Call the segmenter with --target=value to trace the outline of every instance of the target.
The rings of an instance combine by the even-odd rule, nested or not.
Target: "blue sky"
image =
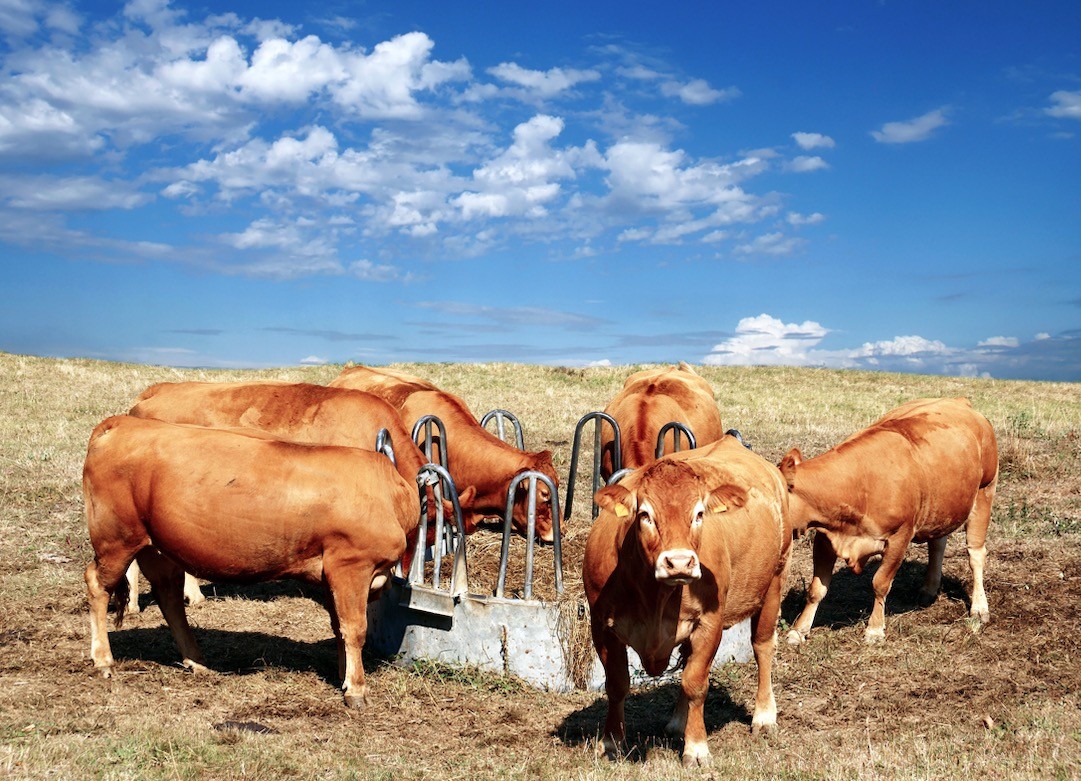
[[[194,366],[279,366],[321,362],[508,361],[578,366],[678,361],[723,365],[780,364],[1081,381],[1081,4],[1075,2],[591,3],[171,3],[143,0],[126,4],[0,0],[0,351]]]

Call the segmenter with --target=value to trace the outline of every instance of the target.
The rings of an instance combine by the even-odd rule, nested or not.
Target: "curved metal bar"
[[[505,441],[505,421],[509,420],[514,430],[516,447],[520,450],[525,449],[523,428],[518,418],[512,413],[506,410],[500,409],[494,409],[485,414],[480,422],[482,427],[487,428],[488,423],[492,420],[496,420],[497,426],[497,435],[499,439]]]
[[[695,437],[688,426],[680,422],[672,421],[663,426],[658,433],[657,442],[655,452],[655,457],[659,459],[665,454],[664,445],[664,440],[665,436],[669,431],[673,431],[674,443],[674,452],[678,452],[682,449],[680,434],[682,433],[687,439],[689,445],[689,449],[695,449],[697,446]]]
[[[579,458],[582,431],[590,421],[594,421],[594,454],[592,478],[593,495],[600,488],[601,442],[602,425],[607,422],[613,430],[613,449],[612,460],[613,472],[621,470],[621,434],[619,426],[613,417],[604,412],[597,411],[585,414],[577,423],[574,435],[569,473],[567,483],[567,497],[564,509],[563,520],[569,520],[572,510],[574,490]],[[592,519],[597,517],[599,508],[594,504],[592,508]]]
[[[375,450],[382,453],[388,457],[392,463],[396,466],[396,459],[394,451],[392,438],[388,429],[382,427],[377,434],[375,445]]]
[[[549,489],[549,498],[553,527],[553,546],[556,590],[558,594],[563,594],[563,576],[560,515],[558,493],[554,484],[549,476],[534,470],[527,470],[517,474],[510,482],[508,486],[500,559],[499,574],[495,595],[500,598],[504,596],[509,554],[510,537],[512,532],[514,501],[516,490],[523,481],[528,481],[527,510],[526,560],[525,579],[523,586],[523,595],[526,600],[532,598],[533,564],[537,497],[536,486],[538,481],[543,482]]]
[[[436,427],[439,433],[438,447],[439,451],[439,463],[444,469],[448,469],[447,444],[447,439],[445,427],[442,421],[436,415],[425,415],[418,419],[414,425],[412,432],[412,438],[423,451],[429,463],[436,463],[432,460],[433,446],[432,426]],[[424,442],[418,442],[418,437],[422,430],[424,434]]]
[[[433,555],[433,587],[438,589],[441,585],[441,564],[446,533],[443,502],[444,496],[450,500],[454,516],[454,524],[451,542],[454,549],[454,559],[450,590],[451,596],[458,596],[467,592],[468,588],[466,538],[458,492],[449,473],[440,465],[430,463],[421,467],[416,478],[423,505],[427,488],[431,487],[435,502],[435,543]],[[422,511],[419,523],[417,540],[408,578],[410,585],[422,584],[424,579],[425,550],[427,546],[428,514]]]
[[[612,485],[617,483],[635,470],[631,468],[624,468],[612,474],[607,481],[607,485]]]
[[[742,435],[738,430],[733,428],[726,431],[726,435],[730,435],[736,438],[744,447],[748,449],[752,449],[750,445],[745,441]]]

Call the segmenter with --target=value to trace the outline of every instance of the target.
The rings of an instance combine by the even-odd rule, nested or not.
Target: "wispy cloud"
[[[552,327],[570,330],[591,330],[608,323],[607,320],[591,316],[534,306],[500,307],[448,301],[430,301],[413,304],[417,308],[437,312],[454,318],[468,318],[508,326]]]
[[[885,123],[880,130],[871,131],[871,135],[880,143],[901,144],[917,142],[927,140],[935,130],[949,124],[946,114],[948,110],[944,107],[929,112],[913,119]]]

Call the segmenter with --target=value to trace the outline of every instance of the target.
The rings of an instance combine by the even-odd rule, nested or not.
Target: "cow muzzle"
[[[694,551],[687,549],[674,549],[664,551],[658,556],[655,568],[655,577],[658,582],[675,585],[685,585],[700,579],[701,575],[700,560]]]

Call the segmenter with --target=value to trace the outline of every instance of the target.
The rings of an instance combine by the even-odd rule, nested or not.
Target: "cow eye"
[[[640,512],[638,515],[638,521],[642,524],[651,526],[653,522],[649,514],[645,512]]]
[[[703,522],[704,516],[704,511],[700,510],[696,514],[694,518],[694,524],[699,525]]]

